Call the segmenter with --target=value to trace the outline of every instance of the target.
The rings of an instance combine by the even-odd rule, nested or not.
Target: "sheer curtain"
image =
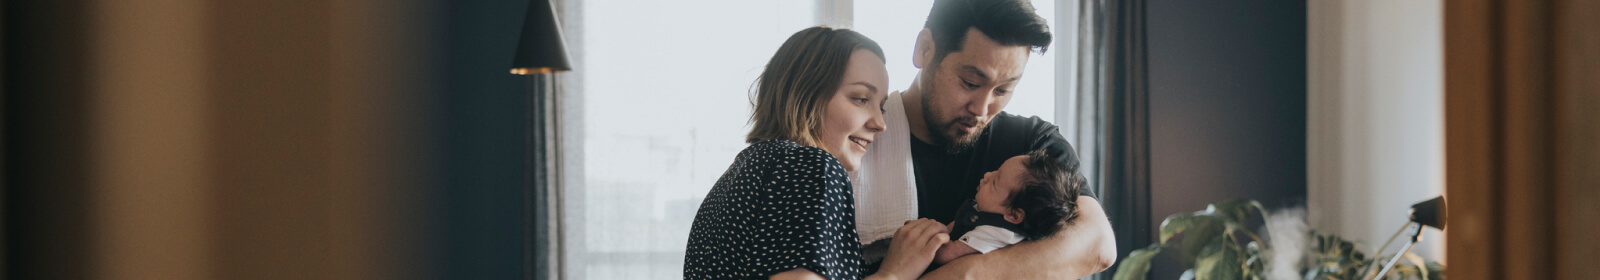
[[[557,1],[575,70],[559,77],[556,144],[559,229],[559,274],[567,279],[680,279],[683,257],[691,222],[705,194],[744,146],[743,138],[749,129],[750,89],[765,63],[789,34],[828,21],[832,26],[854,28],[878,42],[885,49],[892,90],[905,89],[917,71],[910,62],[913,45],[931,5],[931,0],[787,0],[769,1],[723,0],[668,1],[650,0],[569,0]],[[1056,119],[1056,55],[1067,48],[1053,45],[1049,53],[1031,58],[1008,112]],[[1055,23],[1055,1],[1034,1],[1040,15]]]

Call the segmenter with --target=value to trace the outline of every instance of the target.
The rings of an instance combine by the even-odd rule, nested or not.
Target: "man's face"
[[[922,69],[927,89],[921,99],[924,120],[937,143],[953,153],[970,147],[984,129],[1009,101],[1012,95],[1011,91],[1022,76],[1030,48],[1025,46],[1004,46],[994,41],[975,28],[969,28],[961,51],[949,53],[941,60],[936,59],[933,66]]]

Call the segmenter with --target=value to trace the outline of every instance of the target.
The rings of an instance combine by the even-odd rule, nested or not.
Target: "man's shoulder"
[[[1031,139],[1051,133],[1058,133],[1059,127],[1037,116],[1022,116],[1003,111],[996,116],[991,125],[991,132],[1006,138],[1021,137],[1025,139]]]
[[[1061,134],[1057,126],[1036,116],[1025,117],[1003,112],[994,119],[990,138],[989,149],[998,156],[1004,158],[1024,154],[1037,149],[1043,149],[1052,156],[1061,157],[1062,161],[1074,166],[1077,160],[1071,144]]]

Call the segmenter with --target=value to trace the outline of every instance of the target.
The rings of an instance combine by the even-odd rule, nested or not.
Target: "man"
[[[1051,94],[1010,92],[1020,79],[1031,51],[1043,52],[1052,40],[1046,23],[1026,0],[936,0],[916,43],[913,62],[921,70],[909,89],[892,96],[886,115],[892,128],[877,141],[908,141],[909,147],[888,143],[875,145],[858,174],[851,174],[857,188],[858,225],[863,243],[878,245],[881,231],[898,226],[885,221],[905,219],[893,210],[899,205],[890,194],[899,189],[894,182],[903,182],[916,197],[915,215],[948,224],[961,202],[974,197],[982,173],[997,169],[1006,159],[1041,148],[1058,158],[1077,174],[1078,158],[1068,142],[1058,132],[1057,127],[1036,117],[1026,118],[1001,112],[1014,94]],[[1058,279],[1077,278],[1105,270],[1115,259],[1115,242],[1109,221],[1091,192],[1077,198],[1079,218],[1050,238],[1017,244],[985,254],[962,257],[924,276],[938,279]],[[894,129],[905,129],[911,136],[895,139]],[[908,152],[910,167],[904,166]],[[896,126],[895,119],[906,126]]]

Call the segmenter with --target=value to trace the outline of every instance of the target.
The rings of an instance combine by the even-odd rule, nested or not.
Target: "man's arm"
[[[1045,239],[1020,243],[987,253],[963,257],[923,276],[922,279],[1076,279],[1107,269],[1116,259],[1115,239],[1109,222],[1100,204],[1093,197],[1079,196],[1078,203],[1079,216],[1073,224],[1065,224],[1057,234]]]

